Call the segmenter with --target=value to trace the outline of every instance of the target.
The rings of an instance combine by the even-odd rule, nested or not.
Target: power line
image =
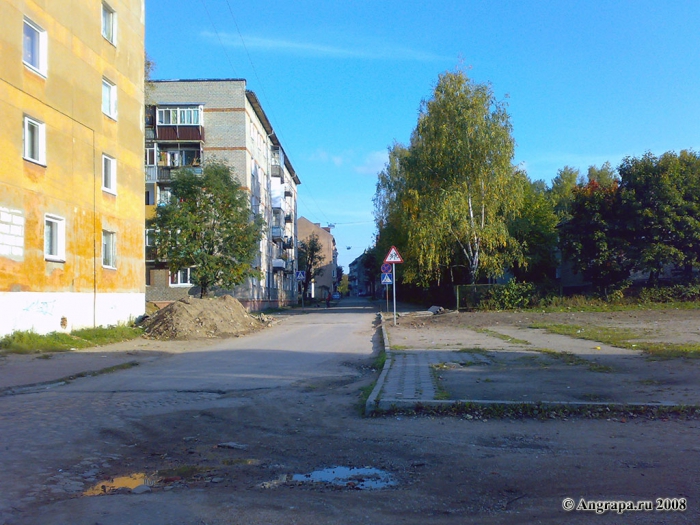
[[[219,34],[215,26],[212,18],[206,5],[205,0],[200,0],[207,14],[207,16],[220,44],[221,47],[235,77],[239,76],[238,72],[236,71],[223,43]]]
[[[259,84],[267,107],[269,108],[268,113],[276,120],[273,112],[273,108],[269,98],[267,95],[264,85],[258,74],[241,32],[237,23],[231,6],[229,0],[225,0],[227,5],[233,22],[242,44],[256,79]],[[319,210],[327,223],[331,223],[326,215],[310,191],[307,189],[306,191],[318,210]],[[285,141],[278,127],[275,131],[283,144]]]

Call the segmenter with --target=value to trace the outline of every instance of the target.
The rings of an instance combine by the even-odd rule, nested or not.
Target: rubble
[[[190,297],[185,298],[170,304],[145,319],[142,324],[148,337],[158,339],[172,339],[181,340],[243,335],[258,330],[267,324],[263,319],[250,315],[239,301],[230,295],[225,295],[210,299],[201,299]]]

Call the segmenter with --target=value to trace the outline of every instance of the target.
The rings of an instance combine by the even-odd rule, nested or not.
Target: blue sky
[[[340,264],[345,267],[372,243],[374,231],[372,203],[377,174],[385,164],[387,148],[395,142],[406,144],[415,125],[421,100],[429,97],[440,73],[462,67],[477,82],[490,82],[498,99],[507,99],[517,145],[514,162],[521,165],[532,179],[550,181],[565,164],[585,171],[589,165],[609,161],[616,167],[624,157],[700,148],[700,33],[697,28],[700,12],[699,1],[580,1],[385,1],[375,0],[242,2],[238,0],[146,0],[146,49],[156,64],[154,79],[244,78],[259,98],[302,182],[299,191],[299,214],[323,225],[334,224]]]

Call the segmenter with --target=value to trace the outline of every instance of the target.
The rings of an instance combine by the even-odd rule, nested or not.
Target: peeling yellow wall
[[[0,238],[0,242],[15,243],[22,231],[23,245],[15,250],[15,255],[0,255],[0,292],[18,291],[85,292],[126,292],[145,293],[144,258],[143,82],[144,68],[144,0],[108,0],[117,15],[117,36],[116,47],[101,36],[101,2],[93,0],[30,1],[0,0],[0,123],[0,220],[1,236],[12,225],[12,233]],[[23,20],[25,16],[45,30],[48,38],[48,71],[45,78],[26,67],[22,61]],[[26,114],[46,124],[46,167],[23,159],[23,119]],[[65,262],[48,262],[44,256],[44,216],[48,213],[64,218],[66,226]],[[118,117],[115,121],[101,113],[102,77],[107,78],[117,86]],[[117,232],[116,269],[102,268],[102,228]],[[102,153],[117,159],[117,196],[102,190]]]

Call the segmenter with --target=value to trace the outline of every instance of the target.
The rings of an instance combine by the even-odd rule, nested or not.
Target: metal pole
[[[393,283],[392,287],[393,291],[393,305],[394,309],[393,322],[394,326],[396,326],[396,280],[395,263],[392,263],[392,267]]]

